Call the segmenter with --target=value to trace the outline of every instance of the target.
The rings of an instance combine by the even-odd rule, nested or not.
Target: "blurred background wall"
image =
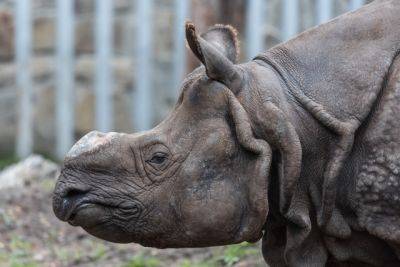
[[[177,97],[180,82],[185,74],[191,71],[198,63],[185,48],[184,33],[184,20],[194,21],[200,33],[215,23],[231,24],[240,31],[242,61],[251,59],[258,53],[303,31],[347,11],[351,11],[368,2],[361,0],[115,0],[0,0],[0,156],[14,154],[24,158],[34,151],[61,158],[75,140],[91,130],[132,132],[147,129],[159,122],[171,108]]]

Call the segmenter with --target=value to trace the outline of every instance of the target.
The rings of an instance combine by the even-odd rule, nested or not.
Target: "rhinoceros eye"
[[[158,152],[154,154],[150,160],[148,160],[148,162],[153,164],[157,164],[159,165],[164,163],[165,162],[167,158],[167,154],[160,152]]]

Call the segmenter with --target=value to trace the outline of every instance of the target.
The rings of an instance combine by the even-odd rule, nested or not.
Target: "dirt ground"
[[[136,244],[114,244],[100,240],[88,235],[80,227],[73,227],[65,223],[60,222],[53,214],[51,206],[51,193],[54,186],[54,180],[46,180],[36,181],[22,188],[15,188],[0,191],[0,267],[6,266],[17,267],[32,267],[47,266],[51,267],[66,266],[110,266],[133,267],[206,267],[229,266],[243,267],[248,266],[265,266],[261,254],[259,244],[253,244],[244,243],[232,246],[197,249],[167,249],[161,250],[142,247]]]

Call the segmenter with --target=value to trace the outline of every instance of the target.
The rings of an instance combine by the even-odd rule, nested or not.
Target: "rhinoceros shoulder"
[[[390,73],[387,84],[377,105],[366,126],[359,141],[362,152],[362,156],[359,160],[359,171],[356,178],[356,199],[358,216],[360,225],[366,228],[369,232],[397,245],[400,252],[400,152],[400,56],[396,61]]]

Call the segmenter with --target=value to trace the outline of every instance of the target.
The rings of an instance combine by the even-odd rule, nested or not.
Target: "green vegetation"
[[[98,261],[102,259],[102,258],[106,256],[107,251],[106,246],[101,243],[97,243],[94,248],[94,249],[91,254],[91,257],[93,261]]]
[[[32,260],[32,256],[30,252],[32,249],[32,245],[28,242],[14,235],[10,243],[11,253],[8,253],[4,250],[0,250],[0,262],[4,262],[5,266],[16,267],[39,267],[39,265]]]
[[[236,244],[238,245],[227,246],[223,253],[222,259],[226,267],[227,266],[232,266],[239,261],[247,256],[254,255],[258,253],[258,249],[257,249],[251,244],[247,242],[242,242],[244,243]]]
[[[0,154],[0,170],[5,169],[3,168],[7,167],[12,164],[19,162],[20,160],[16,155],[4,154]],[[57,159],[50,155],[45,153],[38,153],[41,155],[46,159],[57,163],[58,162]]]
[[[18,162],[18,158],[16,156],[12,155],[0,155],[0,170],[1,170],[10,165],[14,163]]]
[[[216,267],[225,266],[230,267],[235,265],[235,264],[249,256],[254,255],[258,253],[258,249],[252,244],[245,242],[239,244],[227,246],[221,248],[216,250],[210,258],[203,262],[193,262],[186,260],[182,263],[180,267]]]
[[[208,258],[201,260],[185,260],[180,263],[179,267],[231,267],[243,260],[247,260],[254,255],[259,253],[255,245],[245,242],[240,244],[216,248]],[[88,240],[82,240],[86,251],[71,249],[70,247],[54,249],[53,253],[55,261],[65,265],[89,262],[93,263],[96,262],[101,263],[103,259],[107,258],[107,248],[104,244]],[[4,244],[0,244],[0,267],[39,267],[41,263],[33,261],[32,248],[32,244],[15,235],[9,244],[8,249],[4,249]],[[161,267],[166,266],[161,259],[155,257],[146,252],[142,252],[134,256],[120,267]]]
[[[146,256],[142,253],[135,256],[125,264],[121,267],[159,267],[161,266],[161,262],[156,258],[151,256]]]
[[[188,260],[183,261],[183,262],[180,267],[216,267],[218,266],[215,260],[216,259],[212,260],[213,259],[203,262],[192,262]]]
[[[81,241],[84,249],[80,248],[81,249],[75,249],[72,247],[59,247],[53,251],[54,257],[57,261],[62,263],[67,266],[68,265],[82,263],[91,262],[89,263],[100,262],[106,256],[107,250],[106,246],[102,243],[94,241],[90,239],[85,239]]]

